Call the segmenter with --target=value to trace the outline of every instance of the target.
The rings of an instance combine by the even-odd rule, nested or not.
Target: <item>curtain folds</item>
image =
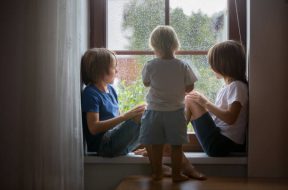
[[[80,57],[87,48],[87,19],[87,1],[69,0],[24,0],[16,3],[12,1],[5,4],[1,15],[5,15],[4,37],[11,46],[7,46],[0,63],[10,63],[1,67],[1,74],[5,72],[11,74],[1,75],[1,86],[13,96],[6,95],[2,98],[1,107],[1,159],[1,189],[13,189],[30,190],[34,189],[65,190],[79,190],[84,189],[83,179],[84,171],[81,117],[80,88]]]

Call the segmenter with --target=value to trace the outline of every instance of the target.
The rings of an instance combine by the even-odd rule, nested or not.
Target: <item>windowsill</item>
[[[239,153],[231,154],[231,156],[227,157],[211,157],[204,153],[197,139],[196,135],[192,132],[188,132],[188,135],[189,143],[183,145],[183,149],[184,153],[188,159],[191,163],[195,164],[222,165],[246,165],[247,163],[247,155],[244,153]],[[140,155],[136,155],[133,153],[129,153],[128,155],[111,158],[101,157],[95,155],[97,154],[93,153],[90,153],[86,152],[86,154],[84,158],[84,163],[87,164],[148,164],[149,162],[148,158]],[[163,163],[168,164],[170,163],[170,157],[163,157]]]
[[[195,164],[199,164],[220,165],[246,165],[247,163],[247,157],[245,156],[240,155],[236,155],[228,157],[209,157],[206,153],[202,152],[185,152],[186,157],[188,158],[191,163]],[[134,155],[134,153],[130,153],[129,155],[112,158],[107,158],[89,155],[85,156],[84,163],[87,164],[148,164],[149,162],[147,157],[145,157],[138,155]],[[170,158],[168,157],[163,157],[163,163],[168,164],[170,163]]]

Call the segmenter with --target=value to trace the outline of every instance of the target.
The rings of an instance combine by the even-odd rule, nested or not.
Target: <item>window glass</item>
[[[133,55],[129,56],[117,55],[117,70],[118,72],[115,80],[113,85],[118,93],[118,99],[120,108],[120,112],[125,112],[137,105],[145,102],[145,96],[148,89],[144,87],[141,76],[141,72],[144,65],[147,61],[153,59],[154,56],[148,55]]]
[[[174,27],[177,33],[181,43],[181,50],[207,50],[212,45],[217,42],[223,41],[227,39],[227,0],[170,0],[170,25]]]
[[[164,10],[165,6],[165,0],[108,0],[108,33],[107,38],[108,44],[107,48],[115,50],[149,50],[148,43],[149,35],[156,26],[165,24],[165,14]]]

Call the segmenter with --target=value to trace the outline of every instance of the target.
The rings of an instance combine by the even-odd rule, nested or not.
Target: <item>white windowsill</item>
[[[220,165],[246,165],[247,163],[247,157],[245,156],[236,156],[238,155],[227,157],[210,157],[206,155],[208,154],[201,152],[191,152],[187,153],[188,152],[184,153],[191,163],[195,164],[199,164]],[[134,155],[134,153],[130,153],[129,155],[111,158],[106,158],[97,156],[87,155],[85,156],[84,161],[85,164],[148,164],[149,162],[147,157],[140,156],[138,155]],[[163,163],[168,164],[166,163],[170,163],[170,157],[164,157],[163,159]]]

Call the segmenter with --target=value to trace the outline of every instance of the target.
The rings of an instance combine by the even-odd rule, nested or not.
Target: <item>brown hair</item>
[[[163,57],[170,56],[175,51],[179,49],[180,45],[177,35],[175,31],[172,26],[159,25],[151,32],[149,40],[149,46],[156,51],[158,51]]]
[[[212,69],[223,76],[230,77],[235,80],[239,80],[245,83],[247,83],[246,74],[246,59],[244,47],[238,42],[232,40],[228,40],[228,41],[221,42],[216,44],[209,49],[208,54],[208,61]]]
[[[103,78],[105,74],[109,74],[109,70],[112,65],[113,59],[117,60],[116,59],[115,53],[111,51],[104,48],[93,48],[88,50],[87,50],[81,59],[81,81],[86,85],[97,82]]]

